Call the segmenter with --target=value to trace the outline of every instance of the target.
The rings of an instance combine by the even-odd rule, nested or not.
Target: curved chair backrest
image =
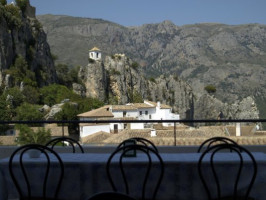
[[[76,148],[74,147],[78,146],[82,154],[83,152],[84,154],[84,150],[83,148],[78,141],[72,138],[68,137],[59,137],[55,138],[46,143],[45,147],[46,146],[51,146],[52,149],[54,149],[54,146],[59,143],[63,143],[64,146],[64,142],[67,142],[72,148],[72,152],[75,153],[76,153]]]
[[[236,142],[233,140],[229,138],[225,137],[214,137],[210,138],[204,141],[199,147],[197,152],[200,153],[204,146],[207,149],[214,145],[227,143],[232,144],[238,145],[237,142]]]
[[[145,138],[137,137],[134,137],[130,138],[126,140],[125,140],[118,145],[117,148],[119,148],[123,146],[124,146],[127,141],[135,140],[137,144],[138,144],[151,147],[152,148],[157,152],[158,152],[158,150],[156,146],[149,140]]]
[[[148,147],[149,146],[134,144],[136,145],[129,145],[118,148],[111,154],[107,162],[106,168],[107,172],[107,175],[113,189],[113,191],[118,192],[118,188],[115,184],[114,181],[117,177],[111,173],[111,164],[117,161],[117,155],[118,157],[119,167],[122,177],[125,188],[126,194],[129,195],[129,182],[127,178],[128,178],[125,172],[126,171],[125,159],[128,152],[137,151],[136,158],[127,158],[126,160],[131,159],[136,159],[136,163],[139,158],[138,156],[141,156],[142,161],[140,162],[145,166],[141,166],[143,170],[144,169],[145,169],[145,173],[143,177],[137,176],[136,180],[140,181],[138,185],[141,185],[142,191],[142,198],[140,199],[145,199],[146,195],[147,185],[149,179],[152,174],[150,173],[152,169],[156,165],[153,165],[153,162],[158,162],[159,167],[155,167],[160,170],[156,175],[153,181],[153,185],[155,185],[154,190],[155,191],[149,191],[151,198],[151,199],[155,199],[157,193],[163,177],[164,173],[164,164],[162,159],[158,152],[152,148]]]
[[[240,199],[247,200],[254,183],[257,173],[257,165],[256,161],[254,157],[248,150],[241,146],[233,144],[224,143],[222,144],[214,145],[204,151],[201,155],[198,164],[198,170],[200,178],[208,195],[209,200],[215,199],[211,197],[213,194],[217,194],[217,200],[223,199],[221,192],[222,187],[220,182],[220,178],[226,176],[226,172],[219,176],[217,168],[215,166],[215,156],[219,157],[219,152],[227,149],[231,151],[230,155],[236,154],[237,156],[235,160],[240,162],[235,167],[235,172],[236,178],[234,179],[232,175],[230,177],[234,180],[233,185],[234,183],[233,193],[230,197],[230,199],[235,200]],[[241,175],[245,177],[248,185],[243,198],[243,195],[238,194],[238,189],[240,182]],[[204,169],[206,174],[206,163],[202,164],[205,159],[209,162],[211,169],[209,174],[212,173],[215,181],[210,183],[206,179],[204,175]],[[250,167],[247,173],[250,173],[251,176],[246,176],[248,175],[243,173],[243,166],[248,162],[252,164],[252,170]],[[215,184],[216,188],[216,192],[210,190],[210,186]]]
[[[53,196],[52,199],[57,199],[58,193],[60,189],[62,182],[64,174],[64,168],[63,163],[59,155],[54,151],[48,147],[42,145],[36,144],[29,144],[20,147],[15,150],[11,155],[10,159],[9,160],[9,171],[12,179],[19,194],[20,199],[32,199],[33,196],[30,182],[31,182],[29,176],[30,172],[26,170],[25,163],[25,158],[26,152],[28,152],[31,150],[40,151],[38,152],[42,153],[42,157],[45,159],[46,163],[45,173],[42,181],[43,181],[42,188],[42,193],[41,197],[38,196],[39,199],[48,199],[47,196],[47,191],[48,181],[49,175],[51,171],[51,159],[55,160],[59,165],[60,172],[56,174],[58,175],[58,179],[53,180],[53,182],[57,184],[56,185],[55,191]],[[24,181],[26,184],[27,191],[26,191],[22,189],[21,178],[17,177],[19,170],[23,175]],[[19,165],[19,168],[13,166],[18,165]],[[14,156],[18,155],[18,159]]]

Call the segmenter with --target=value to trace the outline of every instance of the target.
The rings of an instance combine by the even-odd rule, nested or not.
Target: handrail
[[[234,123],[238,122],[247,123],[261,123],[266,122],[266,119],[219,119],[221,120],[213,119],[201,119],[189,120],[185,119],[177,120],[137,120],[139,119],[133,120],[127,120],[115,119],[111,119],[109,120],[43,120],[23,121],[18,120],[10,121],[0,121],[0,124],[38,124],[43,123],[47,124],[52,123],[60,123],[64,124],[71,123],[117,123],[161,123],[165,122],[180,123],[222,123],[220,122],[227,123]]]

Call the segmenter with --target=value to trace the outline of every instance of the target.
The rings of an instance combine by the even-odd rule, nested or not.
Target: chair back
[[[83,148],[78,141],[72,138],[63,136],[64,137],[58,137],[53,139],[48,142],[47,142],[45,146],[50,146],[50,148],[54,149],[55,146],[60,143],[63,143],[63,147],[65,144],[66,141],[72,148],[72,152],[75,153],[76,153],[76,147],[79,147],[81,153],[84,153],[84,149]]]
[[[125,140],[118,145],[117,148],[121,148],[119,147],[126,146],[124,145],[128,142],[126,141],[135,141],[137,144],[151,147],[152,148],[157,152],[158,152],[158,150],[156,146],[155,147],[154,143],[149,140],[145,138],[139,137],[133,137],[131,138],[130,138],[126,140]]]
[[[224,143],[224,144],[213,145],[204,151],[201,155],[198,164],[198,170],[200,178],[207,193],[209,200],[215,199],[219,200],[224,198],[221,193],[222,187],[221,182],[221,178],[226,177],[231,180],[230,183],[233,183],[233,194],[228,196],[233,200],[241,199],[245,200],[249,199],[249,195],[254,183],[257,173],[257,164],[255,159],[253,155],[245,148],[239,145],[233,144]],[[215,160],[215,158],[219,158],[219,153],[221,154],[226,149],[232,151],[226,156],[236,156],[233,158],[234,162],[239,162],[231,168],[229,167],[220,174],[215,163],[220,161]],[[246,194],[239,194],[240,185],[242,185],[241,181],[241,175],[243,181],[244,179],[244,184],[247,184],[246,191],[243,192]],[[207,181],[206,174],[208,177],[211,173],[214,179],[214,182]],[[215,187],[216,192],[211,190],[211,187]],[[215,193],[218,198],[211,198]],[[210,168],[207,168],[205,161],[209,164]],[[244,164],[246,167],[245,172],[243,172]],[[206,168],[208,169],[206,172]]]
[[[130,182],[128,178],[131,176],[131,178],[137,180],[137,185],[141,187],[141,199],[145,199],[148,185],[152,184],[153,191],[149,190],[149,196],[151,196],[151,199],[155,199],[157,193],[163,177],[164,173],[164,163],[159,153],[154,149],[144,145],[132,144],[134,145],[129,145],[118,148],[111,154],[107,162],[106,169],[108,178],[111,184],[112,188],[114,192],[118,192],[118,188],[114,180],[117,180],[117,174],[112,174],[111,165],[113,165],[113,170],[115,167],[115,170],[119,169],[121,173],[122,178],[122,182],[124,183],[123,191],[128,195],[130,195],[129,184]],[[127,154],[133,151],[137,151],[136,157],[126,157]],[[131,167],[135,164],[136,165],[135,172],[128,171],[127,167]],[[137,175],[134,173],[141,171],[145,174]],[[137,166],[138,162],[142,163],[141,164],[141,168]],[[154,175],[153,180],[150,180],[152,174]],[[156,173],[151,173],[155,171],[156,169]],[[118,166],[116,165],[118,161]]]
[[[52,182],[56,184],[55,190],[52,198],[56,200],[61,186],[64,174],[64,168],[63,163],[59,155],[53,150],[45,146],[37,144],[29,144],[20,147],[15,150],[11,155],[9,162],[9,171],[12,179],[19,194],[20,199],[32,199],[33,197],[32,192],[35,190],[31,188],[33,184],[30,180],[29,176],[32,172],[30,169],[26,170],[26,165],[27,161],[24,161],[28,155],[26,152],[28,152],[32,150],[41,152],[41,159],[46,159],[46,166],[44,172],[43,180],[37,180],[42,182],[42,192],[41,196],[37,195],[41,199],[48,199],[47,195],[48,181]],[[59,173],[57,173],[58,178],[53,177],[53,180],[49,179],[49,177],[51,170],[51,161],[59,164]],[[34,162],[37,161],[32,159],[33,162],[31,164],[35,166]],[[21,176],[17,176],[22,173],[23,180],[22,181]],[[25,188],[25,182],[26,184],[26,191],[22,189]]]
[[[210,138],[204,141],[199,147],[197,152],[199,152],[197,153],[201,152],[201,150],[205,148],[207,149],[214,145],[227,143],[232,144],[238,145],[237,142],[236,142],[233,140],[229,138],[225,137],[214,137]]]

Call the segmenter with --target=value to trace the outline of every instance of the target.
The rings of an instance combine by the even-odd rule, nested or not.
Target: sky
[[[29,0],[32,6],[36,7],[36,14],[39,15],[47,14],[64,15],[89,18],[94,18],[107,20],[125,26],[139,26],[145,24],[160,23],[167,19],[179,26],[188,24],[203,23],[222,23],[232,25],[255,23],[266,24],[266,0]],[[10,3],[12,0],[8,0]]]

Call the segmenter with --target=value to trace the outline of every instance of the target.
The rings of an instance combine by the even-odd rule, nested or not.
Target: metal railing
[[[101,120],[97,119],[99,120],[50,120],[46,121],[42,120],[30,121],[0,121],[0,125],[7,125],[14,124],[12,125],[19,124],[34,125],[43,124],[41,125],[48,124],[60,124],[61,127],[62,125],[62,134],[60,135],[64,136],[65,135],[64,131],[65,129],[64,128],[70,124],[75,124],[79,126],[81,123],[84,124],[108,124],[123,123],[127,124],[132,123],[156,124],[170,123],[173,124],[173,130],[174,146],[178,145],[177,144],[177,125],[180,124],[185,124],[189,126],[193,127],[201,125],[220,125],[241,123],[244,124],[252,124],[250,123],[256,124],[260,123],[261,124],[266,122],[266,119],[218,119],[220,120],[212,119],[205,119],[189,120],[185,119],[177,120],[127,120],[117,119]],[[229,133],[227,129],[227,134]]]

